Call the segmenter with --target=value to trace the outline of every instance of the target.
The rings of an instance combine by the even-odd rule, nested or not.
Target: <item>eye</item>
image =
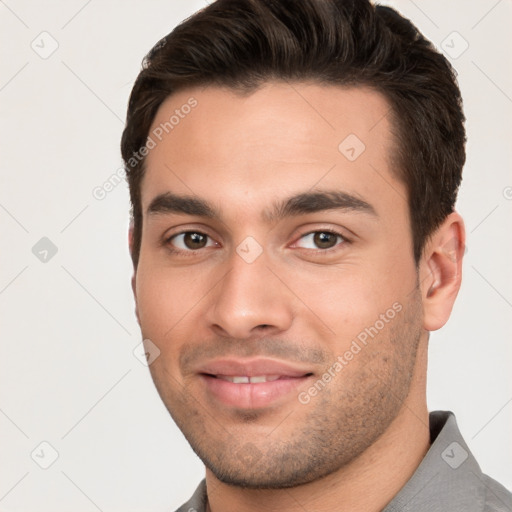
[[[328,231],[315,231],[302,236],[295,245],[302,248],[309,249],[329,249],[333,248],[341,243],[346,241],[342,236],[337,233],[332,232]]]
[[[190,231],[188,232],[180,233],[172,236],[169,240],[169,243],[175,248],[179,250],[188,251],[192,251],[202,249],[206,247],[215,246],[217,245],[209,236],[200,232]]]

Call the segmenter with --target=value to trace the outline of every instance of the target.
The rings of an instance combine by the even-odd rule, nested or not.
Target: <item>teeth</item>
[[[249,383],[250,380],[249,377],[243,376],[238,376],[230,378],[229,379],[230,381],[236,384]]]
[[[281,377],[278,375],[265,375],[263,376],[258,376],[250,377],[250,382],[252,383],[271,382],[279,379]]]
[[[260,383],[267,382],[267,377],[265,376],[254,376],[256,377],[251,377],[250,380],[251,383]]]
[[[237,384],[259,383],[270,382],[279,379],[280,375],[265,375],[249,377],[247,376],[227,376],[220,375],[218,378]]]

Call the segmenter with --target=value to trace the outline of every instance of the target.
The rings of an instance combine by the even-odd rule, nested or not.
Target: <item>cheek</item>
[[[158,357],[149,367],[154,382],[165,404],[169,407],[180,395],[182,386],[177,366],[182,345],[191,337],[189,316],[194,312],[193,299],[197,294],[187,278],[175,270],[159,268],[155,265],[139,266],[136,289],[140,325],[143,339],[149,339],[157,346],[160,352]]]
[[[389,285],[385,284],[378,276],[373,276],[363,268],[354,266],[350,268],[331,268],[327,271],[303,273],[300,278],[294,277],[294,293],[322,320],[336,331],[335,326],[346,325],[353,323],[357,324],[359,319],[363,319],[379,310],[382,306],[387,305],[388,298],[394,295],[390,292]]]
[[[375,324],[381,316],[403,304],[410,292],[414,289],[415,277],[414,266],[404,260],[403,265],[394,265],[395,257],[371,261],[370,257],[365,263],[355,262],[347,267],[319,269],[315,272],[302,272],[300,279],[294,278],[294,291],[304,304],[303,312],[309,319],[308,323],[328,330],[327,335],[336,346],[336,350],[340,350],[366,328]]]
[[[190,278],[190,273],[168,268],[162,268],[156,265],[145,264],[139,266],[137,275],[136,288],[137,304],[142,332],[145,337],[161,340],[168,337],[181,320],[191,311],[199,299],[198,280]]]

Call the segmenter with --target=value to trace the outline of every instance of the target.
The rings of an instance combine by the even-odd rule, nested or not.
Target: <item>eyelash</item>
[[[173,239],[181,235],[185,235],[191,233],[200,234],[207,237],[210,240],[214,240],[211,236],[204,232],[199,230],[187,230],[181,232],[175,233],[164,239],[162,245],[168,249],[171,253],[186,257],[195,256],[202,249],[194,250],[186,250],[180,249],[173,247],[172,242]]]
[[[328,255],[335,251],[339,250],[344,245],[352,243],[351,240],[341,233],[331,229],[316,229],[318,230],[309,231],[302,234],[298,237],[294,243],[295,244],[300,240],[307,236],[318,233],[328,233],[340,238],[342,240],[332,247],[325,249],[320,248],[314,249],[297,248],[310,252],[308,253],[314,252],[315,254]],[[198,230],[188,230],[177,233],[175,233],[164,239],[163,244],[172,254],[177,254],[185,256],[194,256],[204,248],[193,250],[186,250],[178,249],[172,246],[172,240],[181,235],[185,235],[191,233],[197,233],[205,236],[210,240],[214,239],[208,234]]]
[[[313,249],[305,248],[298,248],[309,252],[310,253],[312,252],[317,255],[330,255],[331,253],[341,249],[341,246],[352,242],[344,235],[334,230],[330,229],[316,229],[318,230],[309,231],[300,235],[294,243],[294,245],[300,240],[307,236],[319,233],[328,233],[333,235],[341,239],[341,241],[337,242],[335,246],[326,249],[318,248]]]

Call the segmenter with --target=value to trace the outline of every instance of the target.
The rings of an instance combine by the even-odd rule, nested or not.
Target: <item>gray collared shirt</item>
[[[453,412],[435,411],[430,414],[431,447],[411,478],[382,512],[512,512],[512,494],[501,485],[489,477],[483,474],[460,433]],[[205,479],[199,485],[191,499],[175,512],[205,512],[207,499]]]

